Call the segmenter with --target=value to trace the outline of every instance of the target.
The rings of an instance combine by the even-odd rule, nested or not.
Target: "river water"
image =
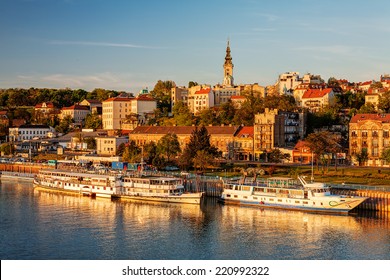
[[[390,260],[390,220],[387,215],[376,213],[353,213],[347,216],[324,215],[299,212],[221,205],[214,199],[204,199],[201,205],[182,205],[112,201],[108,199],[96,199],[52,193],[34,190],[30,182],[2,181],[0,188],[0,259],[5,260],[96,260],[193,260],[239,259],[300,260]]]

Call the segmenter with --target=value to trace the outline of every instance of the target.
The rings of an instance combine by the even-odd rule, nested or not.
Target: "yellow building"
[[[349,124],[349,150],[352,161],[356,164],[358,163],[354,155],[361,153],[363,149],[366,150],[368,155],[368,160],[365,164],[368,166],[388,166],[390,164],[380,159],[384,150],[390,148],[390,114],[358,114],[353,116]]]
[[[182,150],[184,149],[186,145],[190,140],[191,135],[195,129],[195,126],[139,126],[129,133],[129,140],[134,140],[138,146],[142,146],[148,143],[153,142],[157,143],[161,138],[167,134],[176,134]],[[233,153],[234,137],[239,128],[238,126],[207,126],[206,128],[210,136],[210,144],[215,146],[222,152],[223,156],[229,158],[233,158]]]
[[[126,118],[135,116],[137,117],[137,122],[142,124],[146,122],[147,116],[150,116],[157,107],[157,101],[147,96],[142,95],[135,98],[133,97],[121,97],[121,96],[110,98],[102,102],[103,109],[102,114],[103,129],[112,130],[122,129],[122,123],[127,123]]]
[[[96,143],[96,151],[98,155],[109,155],[113,156],[116,155],[119,145],[123,143],[127,143],[128,141],[128,137],[107,136],[103,136],[99,137],[95,137]]]
[[[60,118],[63,119],[67,116],[69,116],[73,119],[75,123],[83,123],[86,117],[90,112],[89,108],[87,106],[83,106],[78,104],[76,104],[69,107],[64,107],[61,109],[61,113]]]

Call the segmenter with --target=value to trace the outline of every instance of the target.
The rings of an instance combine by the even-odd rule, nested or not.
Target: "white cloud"
[[[149,49],[160,49],[160,47],[150,46],[138,45],[134,44],[122,43],[102,42],[81,41],[68,41],[54,40],[49,42],[49,44],[56,45],[70,45],[87,46],[108,47],[130,48]]]

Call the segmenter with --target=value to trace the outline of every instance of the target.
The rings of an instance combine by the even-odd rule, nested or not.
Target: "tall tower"
[[[226,86],[233,86],[234,82],[233,73],[233,68],[234,66],[232,62],[232,58],[230,52],[230,43],[228,39],[227,43],[226,54],[225,58],[225,62],[223,66],[224,70],[224,76],[223,85]]]

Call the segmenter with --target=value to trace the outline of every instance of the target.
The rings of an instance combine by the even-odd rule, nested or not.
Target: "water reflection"
[[[1,189],[1,238],[8,241],[0,248],[1,259],[201,259],[390,259],[389,218],[376,215],[368,216],[363,213],[355,213],[349,216],[323,215],[300,212],[220,205],[214,199],[206,199],[199,205],[134,202],[93,198],[35,191],[26,184],[14,184],[3,182]]]

